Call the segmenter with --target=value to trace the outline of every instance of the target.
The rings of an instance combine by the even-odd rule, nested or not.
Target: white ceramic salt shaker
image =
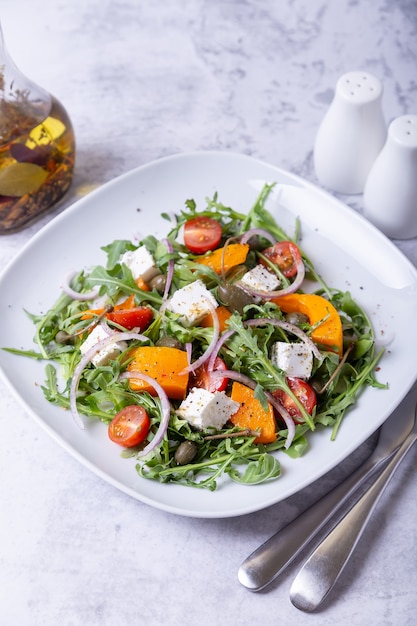
[[[318,180],[326,187],[334,191],[346,194],[355,194],[362,193],[370,170],[385,141],[387,132],[381,104],[383,91],[382,84],[378,78],[367,72],[354,71],[345,74],[338,79],[333,100],[322,121],[317,134],[314,147],[314,166]]]
[[[363,201],[364,205],[364,216],[372,222],[390,238],[403,239],[409,239],[417,236],[417,115],[405,115],[393,120],[389,126],[387,140],[381,152],[377,158],[370,172],[366,182]]]

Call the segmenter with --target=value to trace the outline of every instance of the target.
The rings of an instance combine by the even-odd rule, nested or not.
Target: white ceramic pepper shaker
[[[314,165],[317,177],[324,186],[334,191],[347,194],[355,194],[362,193],[370,170],[385,141],[387,132],[381,104],[383,88],[379,79],[366,72],[354,71],[345,74],[339,78],[336,87],[334,98],[319,127],[314,146]]]
[[[417,236],[417,115],[404,115],[392,121],[389,127],[387,139],[383,149],[372,167],[365,186],[364,197],[364,216],[372,222],[389,237],[400,239],[409,239]]]

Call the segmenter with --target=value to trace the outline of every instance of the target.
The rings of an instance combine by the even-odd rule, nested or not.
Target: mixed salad
[[[71,412],[77,427],[84,428],[87,420],[102,420],[113,443],[122,447],[123,456],[135,456],[137,472],[144,478],[214,490],[225,476],[242,484],[257,484],[280,476],[279,450],[297,458],[308,449],[307,433],[326,426],[334,439],[346,412],[366,386],[383,387],[374,376],[383,351],[376,350],[372,326],[366,314],[348,292],[328,287],[300,246],[300,224],[296,222],[292,239],[282,230],[265,206],[274,184],[265,184],[253,207],[245,214],[223,205],[215,194],[200,211],[193,200],[186,201],[184,209],[176,215],[163,214],[171,228],[163,241],[150,234],[138,243],[119,239],[103,247],[108,263],[79,271],[67,277],[59,298],[45,315],[28,314],[35,325],[36,350],[9,350],[17,354],[48,361],[43,392],[48,401]]]

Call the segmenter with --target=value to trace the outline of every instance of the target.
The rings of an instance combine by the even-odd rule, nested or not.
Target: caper
[[[63,330],[59,330],[55,336],[55,341],[60,344],[70,344],[74,342],[74,336],[70,334]]]
[[[265,244],[265,240],[256,235],[254,235],[248,240],[249,246],[251,251],[262,251],[265,247],[264,242]]]
[[[298,326],[309,323],[309,318],[305,314],[298,312],[291,312],[286,314],[286,321],[291,324]]]
[[[158,293],[163,294],[165,289],[166,283],[167,280],[165,275],[161,273],[157,273],[149,282],[148,285],[149,286],[151,290],[156,290]]]
[[[189,440],[184,440],[178,447],[175,453],[174,458],[178,465],[185,465],[191,462],[195,457],[197,453],[197,445],[193,442]]]
[[[159,347],[167,347],[176,348],[181,350],[185,348],[184,347],[182,343],[177,339],[168,335],[163,335],[157,340],[155,345]]]
[[[256,301],[253,296],[235,284],[226,283],[218,286],[218,293],[219,297],[223,304],[232,310],[242,314],[245,306],[252,304]]]
[[[321,391],[323,387],[323,382],[316,378],[311,378],[309,381],[310,386],[311,386],[316,393],[321,393]]]

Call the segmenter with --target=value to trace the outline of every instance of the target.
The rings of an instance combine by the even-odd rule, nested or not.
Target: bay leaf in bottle
[[[48,176],[47,172],[41,166],[31,163],[15,162],[0,170],[0,195],[7,196],[20,197],[26,194],[34,193],[44,183]]]

